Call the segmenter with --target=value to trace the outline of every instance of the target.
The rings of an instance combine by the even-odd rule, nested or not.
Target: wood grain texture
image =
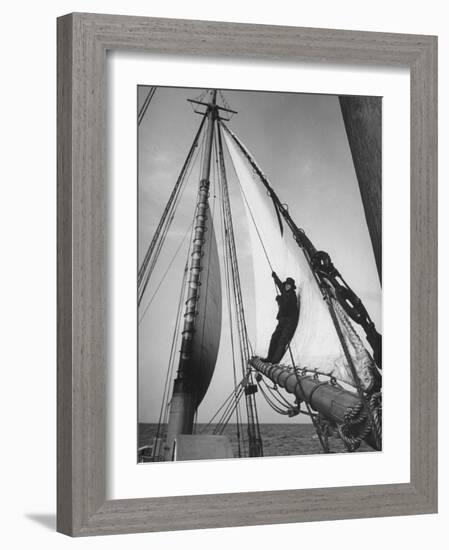
[[[58,511],[58,531],[74,536],[149,531],[218,527],[426,513],[437,510],[437,121],[437,37],[411,35],[239,24],[86,14],[71,14],[58,19]],[[410,483],[353,487],[106,501],[106,393],[108,354],[107,327],[107,242],[108,228],[105,113],[106,105],[105,56],[109,49],[178,55],[270,59],[280,62],[304,61],[409,66],[411,71],[411,477]]]

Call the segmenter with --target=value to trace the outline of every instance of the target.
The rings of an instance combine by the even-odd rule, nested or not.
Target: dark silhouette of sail
[[[380,281],[382,281],[382,220],[381,216],[382,196],[382,97],[356,96],[339,96],[339,100],[344,123],[359,185],[367,223],[371,239]]]

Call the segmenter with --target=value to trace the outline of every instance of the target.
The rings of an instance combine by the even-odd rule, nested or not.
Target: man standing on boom
[[[276,298],[279,310],[277,316],[278,324],[271,338],[268,354],[264,361],[276,364],[282,359],[293,336],[297,326],[299,318],[299,299],[296,294],[295,290],[296,288],[294,279],[287,277],[284,284],[273,270],[272,276],[280,293]]]

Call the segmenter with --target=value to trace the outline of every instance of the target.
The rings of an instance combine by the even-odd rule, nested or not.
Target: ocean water
[[[279,424],[260,424],[264,456],[287,456],[320,454],[323,452],[319,440],[317,439],[314,427],[310,424]],[[157,431],[157,424],[139,424],[138,435],[138,441],[139,447],[146,445],[152,445],[152,443]],[[223,433],[229,438],[234,452],[234,456],[238,458],[238,442],[235,424],[228,424]],[[330,450],[335,453],[347,452],[343,443],[339,438],[331,437],[329,439]],[[214,425],[198,424],[196,428],[196,434],[213,434]],[[361,446],[356,452],[376,452],[363,442]],[[243,430],[246,436],[246,427],[244,424]]]

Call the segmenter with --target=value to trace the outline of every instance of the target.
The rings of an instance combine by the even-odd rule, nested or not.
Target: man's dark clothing
[[[299,313],[298,304],[296,293],[293,289],[287,290],[281,290],[281,294],[276,296],[276,300],[278,303],[279,310],[276,318],[277,320],[286,319],[294,319],[298,320]]]
[[[293,336],[297,326],[299,318],[299,308],[297,296],[293,286],[289,290],[285,290],[285,283],[282,283],[273,271],[273,277],[277,286],[280,291],[280,295],[276,296],[279,309],[277,316],[278,324],[271,338],[267,359],[268,362],[277,363],[282,359]]]

